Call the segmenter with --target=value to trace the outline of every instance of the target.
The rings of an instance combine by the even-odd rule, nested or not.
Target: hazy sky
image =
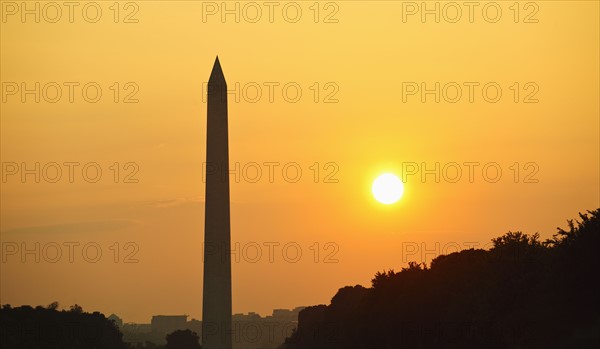
[[[2,247],[0,303],[46,305],[53,301],[122,316],[126,322],[147,322],[154,314],[187,314],[200,319],[202,306],[203,170],[206,135],[206,84],[217,53],[229,87],[230,162],[239,171],[231,176],[234,312],[270,313],[272,309],[327,303],[340,286],[369,283],[376,271],[402,268],[408,261],[429,262],[437,255],[464,248],[489,246],[490,239],[513,229],[549,237],[579,212],[599,207],[599,5],[597,1],[478,2],[474,5],[429,1],[426,8],[440,13],[422,16],[421,1],[248,2],[207,2],[191,1],[77,2],[72,8],[60,3],[26,2],[33,14],[22,15],[21,2],[1,1],[1,131],[2,187],[0,221]],[[373,180],[384,171],[406,178],[404,198],[392,206],[374,201],[370,189]]]

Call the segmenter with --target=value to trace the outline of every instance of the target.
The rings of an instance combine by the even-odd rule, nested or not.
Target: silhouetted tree
[[[171,333],[166,336],[166,342],[165,349],[200,349],[201,347],[199,343],[199,336],[194,332],[188,329],[184,330],[177,330]]]
[[[413,262],[399,272],[376,272],[370,289],[359,286],[341,288],[328,305],[310,306],[299,313],[298,327],[281,347],[286,349],[315,348],[347,349],[360,348],[441,348],[599,348],[600,310],[598,274],[600,270],[600,208],[581,215],[578,221],[568,221],[568,230],[559,229],[552,239],[541,242],[538,234],[528,235],[521,232],[509,232],[493,240],[491,250],[471,249],[440,256],[434,259],[429,267]]]
[[[134,346],[130,349],[163,349],[166,348],[162,345],[158,345],[154,343],[149,341],[145,341],[144,343],[139,342]]]
[[[34,309],[30,306],[23,306],[15,308],[5,305],[0,310],[0,348],[7,349],[42,349],[59,348],[94,349],[128,349],[129,347],[122,339],[122,334],[116,327],[113,322],[108,320],[103,314],[97,312],[91,313],[86,313],[77,305],[72,306],[70,311],[57,311],[58,304],[54,302],[47,307],[38,306]]]
[[[83,311],[82,307],[77,304],[73,304],[75,305],[70,306],[70,310],[71,312],[82,313]]]

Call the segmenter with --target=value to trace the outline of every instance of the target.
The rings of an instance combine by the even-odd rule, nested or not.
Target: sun
[[[396,176],[390,173],[386,173],[381,175],[374,180],[372,187],[372,192],[374,196],[377,201],[383,204],[389,205],[394,203],[401,199],[404,191],[404,186],[401,180]]]

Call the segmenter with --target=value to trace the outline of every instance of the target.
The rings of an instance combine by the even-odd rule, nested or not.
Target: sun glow
[[[372,187],[372,192],[374,196],[377,201],[383,204],[389,205],[394,203],[401,199],[404,191],[404,186],[401,180],[396,176],[390,173],[386,173],[381,175],[374,180]]]

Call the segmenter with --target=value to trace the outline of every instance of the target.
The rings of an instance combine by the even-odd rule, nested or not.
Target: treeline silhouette
[[[166,344],[162,345],[147,341],[144,343],[137,342],[135,345],[131,344],[131,349],[201,349],[200,341],[200,337],[196,333],[188,329],[183,330],[176,330],[166,335]]]
[[[389,271],[376,273],[370,288],[359,286],[341,288],[328,306],[322,305],[309,307],[300,312],[298,328],[281,347],[285,349],[329,348],[333,349],[398,348],[599,348],[600,312],[598,274],[600,270],[600,209],[579,215],[581,220],[568,221],[568,230],[559,229],[554,238],[541,242],[538,234],[529,235],[518,232],[511,232],[492,240],[493,246],[490,250],[472,249],[440,256],[432,261],[430,267],[413,262],[399,272]]]
[[[114,322],[98,312],[87,313],[77,304],[71,306],[69,310],[57,310],[58,306],[56,301],[46,307],[38,306],[34,308],[30,306],[12,307],[7,304],[0,309],[0,349],[7,349],[201,349],[198,334],[189,330],[178,330],[166,335],[166,345],[157,345],[151,342],[132,344],[123,341],[123,336]]]
[[[389,271],[376,273],[370,288],[359,286],[341,288],[329,304],[309,307],[300,312],[298,327],[283,345],[282,349],[316,349],[437,348],[441,349],[460,348],[600,348],[600,310],[598,274],[600,270],[600,209],[579,215],[581,220],[568,221],[568,230],[559,229],[553,238],[542,242],[537,234],[529,235],[513,231],[492,240],[493,246],[490,250],[472,249],[440,256],[434,259],[429,266],[412,262],[399,272]],[[201,349],[198,335],[190,330],[179,330],[167,335],[165,346],[148,342],[132,345],[124,342],[122,334],[114,322],[98,312],[87,313],[78,305],[71,306],[69,310],[58,310],[58,302],[45,306],[0,307],[0,349]]]
[[[114,323],[99,312],[89,313],[84,312],[80,306],[76,305],[71,306],[69,310],[57,310],[59,303],[55,302],[46,307],[38,306],[34,308],[30,306],[24,306],[13,308],[9,305],[3,305],[0,311],[0,346],[4,349],[51,349],[58,348],[67,349],[71,348],[86,349],[128,349],[129,347],[122,339],[122,334]]]

